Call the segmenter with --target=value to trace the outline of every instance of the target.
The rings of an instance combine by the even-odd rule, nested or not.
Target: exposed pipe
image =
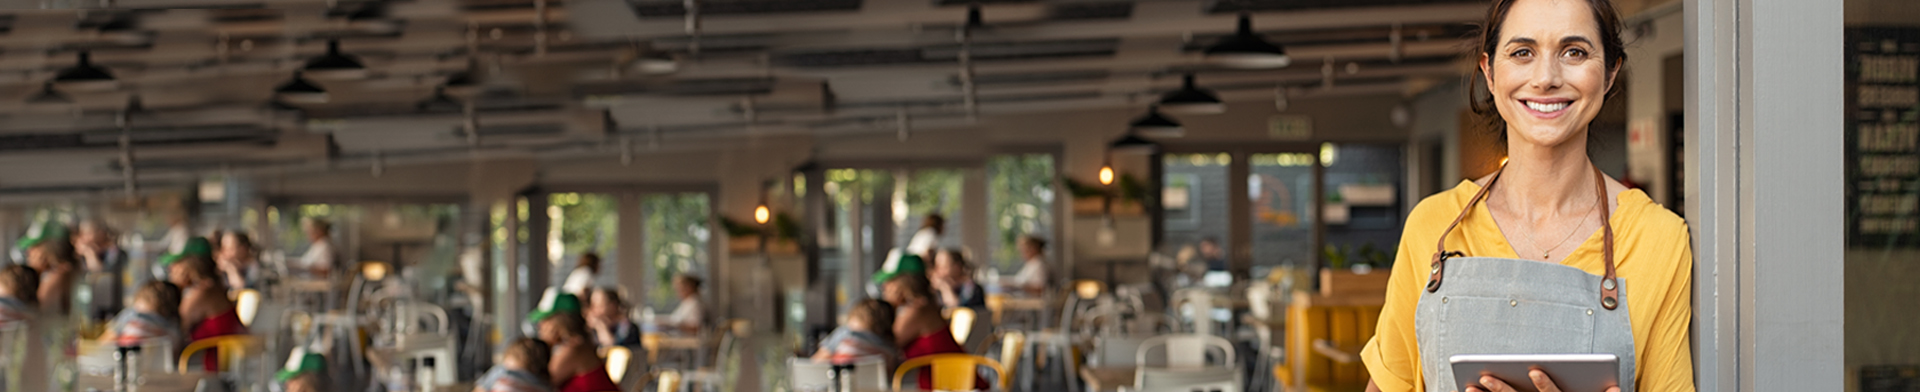
[[[897,111],[896,117],[897,137],[900,142],[904,142],[909,141],[911,129],[911,120],[906,106],[902,105]]]
[[[633,146],[629,136],[621,136],[620,141],[620,161],[622,166],[631,166],[634,156]]]
[[[535,0],[535,17],[534,22],[535,34],[534,38],[535,48],[535,57],[542,57],[546,55],[548,47],[547,18],[547,0]]]
[[[975,78],[975,70],[972,57],[972,52],[974,29],[983,25],[982,15],[978,4],[973,4],[968,7],[967,21],[959,31],[960,50],[958,56],[961,69],[959,75],[963,96],[963,107],[970,121],[976,119],[978,115],[978,90]]]
[[[1391,34],[1389,38],[1390,42],[1390,50],[1388,54],[1388,60],[1393,63],[1399,63],[1404,55],[1403,34],[1403,27],[1401,23],[1393,23],[1391,30]]]
[[[685,8],[685,29],[690,38],[689,47],[689,54],[697,58],[701,53],[701,26],[699,0],[683,0],[683,8]]]

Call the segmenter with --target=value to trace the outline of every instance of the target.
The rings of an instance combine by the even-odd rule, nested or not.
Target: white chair
[[[1242,390],[1239,379],[1239,373],[1237,367],[1217,367],[1219,368],[1184,369],[1141,368],[1136,372],[1135,385],[1128,390],[1144,392],[1237,392]]]
[[[1189,321],[1192,326],[1191,331],[1198,333],[1217,334],[1219,330],[1218,323],[1220,318],[1230,315],[1229,312],[1217,307],[1214,293],[1206,289],[1183,289],[1176,292],[1173,310],[1182,318]]]
[[[1285,321],[1285,312],[1283,308],[1275,310],[1285,305],[1275,297],[1284,293],[1275,293],[1275,285],[1259,279],[1249,285],[1246,292],[1249,303],[1249,312],[1243,325],[1250,326],[1255,335],[1255,344],[1254,354],[1256,358],[1253,381],[1248,389],[1263,390],[1273,381],[1272,370],[1274,364],[1283,362],[1285,352],[1279,344],[1282,339],[1281,328]]]
[[[807,391],[819,388],[829,390],[836,388],[831,377],[833,364],[814,361],[808,358],[789,358],[787,362],[789,378],[789,391]],[[886,358],[878,356],[857,358],[853,364],[854,368],[847,376],[852,378],[854,390],[884,390],[888,387]]]
[[[1149,352],[1156,348],[1161,348],[1166,367],[1176,369],[1198,368],[1207,366],[1207,352],[1211,349],[1217,349],[1221,352],[1220,360],[1215,367],[1235,365],[1234,348],[1230,342],[1223,338],[1206,334],[1192,333],[1188,334],[1162,335],[1150,338],[1143,342],[1136,353],[1135,363],[1148,364]]]

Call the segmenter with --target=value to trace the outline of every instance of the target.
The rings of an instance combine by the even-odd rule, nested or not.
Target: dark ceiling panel
[[[1350,8],[1439,4],[1451,4],[1472,3],[1485,4],[1487,0],[1217,0],[1207,5],[1207,12],[1216,14],[1225,13],[1238,13],[1244,11],[1260,12]]]
[[[854,11],[860,9],[863,0],[705,0],[699,4],[701,15],[738,15],[846,11]],[[644,18],[677,17],[685,15],[686,10],[682,1],[641,0],[630,3],[637,16]]]
[[[838,67],[950,62],[957,61],[958,44],[941,44],[917,48],[869,49],[776,54],[773,60],[774,65],[797,67]],[[1080,40],[1065,40],[1022,42],[981,43],[973,45],[973,60],[980,61],[1029,60],[1113,56],[1118,44],[1118,39],[1084,39]]]
[[[1048,16],[1049,20],[1063,21],[1068,20],[1091,20],[1124,19],[1131,18],[1135,4],[1131,2],[1076,2],[1050,5]]]

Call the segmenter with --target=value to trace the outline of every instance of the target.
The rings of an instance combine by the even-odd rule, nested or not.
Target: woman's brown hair
[[[38,289],[40,280],[38,272],[24,265],[15,264],[0,270],[0,287],[5,287],[13,293],[14,299],[31,306],[37,306]]]
[[[865,320],[869,327],[870,332],[880,337],[885,341],[890,341],[894,339],[892,328],[895,320],[895,309],[885,302],[875,299],[868,299],[856,304],[848,313],[849,320],[858,319]]]
[[[1605,63],[1606,71],[1611,75],[1623,66],[1627,56],[1624,49],[1625,44],[1621,34],[1624,29],[1622,19],[1610,0],[1586,0],[1601,34],[1598,38]],[[1509,12],[1518,0],[1494,0],[1488,8],[1486,18],[1471,37],[1477,39],[1474,56],[1470,56],[1477,64],[1479,56],[1496,57],[1503,25]],[[1505,121],[1497,110],[1491,93],[1483,98],[1478,96],[1479,89],[1469,84],[1467,92],[1471,110],[1481,117],[1490,132],[1494,132],[1503,144],[1507,139]],[[1621,90],[1609,87],[1605,97],[1611,98]],[[1476,68],[1475,72],[1470,75],[1470,80],[1480,78],[1483,71]],[[1489,79],[1486,84],[1490,90],[1492,83]],[[1589,132],[1589,139],[1594,138],[1593,134]]]
[[[510,358],[518,358],[526,367],[525,371],[543,380],[551,378],[548,367],[552,353],[551,346],[545,342],[531,338],[520,338],[510,345],[504,355]]]
[[[151,301],[157,307],[156,312],[161,316],[167,319],[176,321],[180,320],[180,303],[182,299],[182,293],[179,287],[171,283],[156,280],[148,283],[136,294],[136,300]]]

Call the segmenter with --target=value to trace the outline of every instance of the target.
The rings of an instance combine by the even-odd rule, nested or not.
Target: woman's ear
[[[1605,92],[1609,94],[1611,93],[1617,78],[1618,71],[1623,67],[1624,60],[1617,61],[1613,66],[1609,68],[1607,72],[1606,87]]]
[[[1491,87],[1491,69],[1490,56],[1486,53],[1482,53],[1478,62],[1478,67],[1483,77],[1487,82],[1490,89]]]

